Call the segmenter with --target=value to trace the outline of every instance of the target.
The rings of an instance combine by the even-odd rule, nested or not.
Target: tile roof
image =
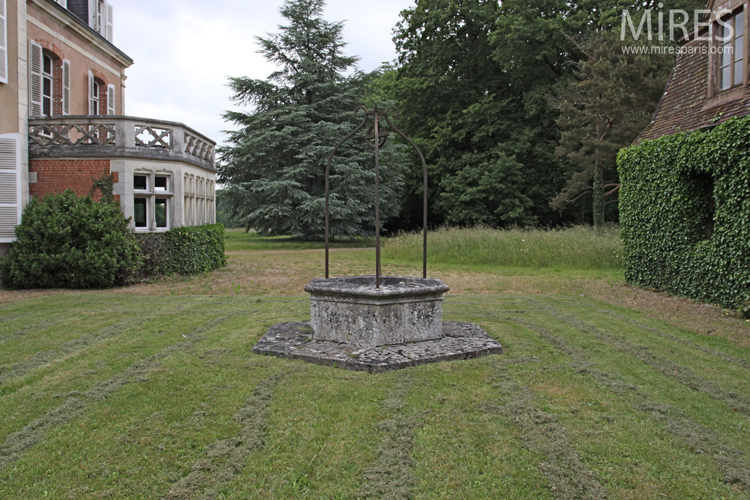
[[[679,54],[663,95],[651,122],[638,137],[635,142],[647,139],[653,139],[683,131],[690,131],[709,126],[713,126],[736,116],[750,115],[750,96],[746,85],[743,90],[733,89],[729,91],[735,98],[722,103],[721,93],[710,100],[708,98],[708,69],[709,65],[708,42],[691,41],[682,46],[683,50]]]

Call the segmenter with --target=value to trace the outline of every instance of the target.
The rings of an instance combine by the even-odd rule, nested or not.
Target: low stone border
[[[252,352],[286,358],[298,358],[308,362],[352,370],[377,373],[435,362],[475,358],[480,356],[503,353],[502,346],[477,325],[471,323],[443,321],[443,339],[364,348],[353,345],[313,339],[313,331],[309,322],[274,323],[255,346]]]

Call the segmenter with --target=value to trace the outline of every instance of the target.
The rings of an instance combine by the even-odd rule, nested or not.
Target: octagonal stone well
[[[382,276],[379,289],[375,287],[375,276],[357,276],[353,277],[313,279],[304,289],[311,294],[311,322],[314,340],[335,342],[365,347],[400,344],[441,339],[443,335],[442,306],[443,294],[450,289],[440,279],[393,276]]]

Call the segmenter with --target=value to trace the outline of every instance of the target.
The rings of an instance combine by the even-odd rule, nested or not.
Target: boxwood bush
[[[69,190],[57,195],[48,195],[42,200],[32,199],[24,211],[21,224],[16,228],[17,239],[6,257],[0,261],[0,269],[3,285],[9,288],[104,288],[128,283],[135,275],[141,264],[140,249],[116,202],[94,202],[90,196],[79,198]]]
[[[643,142],[621,151],[617,157],[621,182],[620,213],[627,281],[635,286],[650,287],[739,310],[750,317],[750,117],[729,120],[710,130],[681,133]]]
[[[161,233],[153,233],[136,235],[142,250],[144,264],[142,268],[142,277],[158,275],[172,274],[191,275],[213,270],[226,265],[226,259],[224,251],[224,239],[225,231],[222,224],[207,224],[207,225],[177,228]]]

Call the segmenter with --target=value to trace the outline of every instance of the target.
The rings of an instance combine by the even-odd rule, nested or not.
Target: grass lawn
[[[228,238],[228,267],[199,277],[179,278],[107,291],[0,291],[0,499],[376,498],[457,499],[518,498],[740,499],[750,497],[750,322],[731,317],[716,308],[625,286],[618,266],[579,270],[565,263],[530,267],[454,262],[435,253],[428,275],[443,279],[452,289],[444,301],[444,319],[478,323],[507,349],[503,355],[427,365],[383,374],[371,375],[251,354],[253,345],[273,323],[309,319],[309,301],[301,289],[310,278],[322,276],[323,254],[314,243],[267,239],[232,231]],[[374,251],[342,243],[330,253],[332,275],[373,274]],[[384,273],[418,275],[422,264],[385,248]]]

